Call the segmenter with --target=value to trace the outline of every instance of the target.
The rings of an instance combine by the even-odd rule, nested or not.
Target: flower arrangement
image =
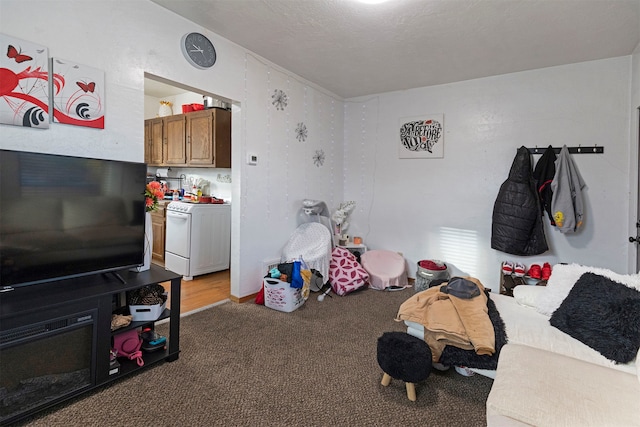
[[[336,225],[336,235],[340,235],[348,229],[349,223],[347,220],[350,214],[356,206],[355,200],[341,203],[338,209],[333,213],[332,218]]]
[[[159,182],[155,181],[147,183],[145,190],[145,204],[146,212],[151,212],[157,210],[158,206],[158,201],[164,198],[164,193]]]
[[[158,115],[160,117],[168,116],[173,114],[172,105],[173,104],[169,101],[162,100],[161,102],[160,100],[160,105]]]

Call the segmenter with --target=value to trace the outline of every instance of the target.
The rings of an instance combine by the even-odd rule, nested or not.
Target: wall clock
[[[205,36],[200,33],[193,32],[183,35],[181,42],[181,48],[184,55],[191,65],[197,68],[205,70],[211,68],[215,63],[217,58],[216,51],[211,41]]]

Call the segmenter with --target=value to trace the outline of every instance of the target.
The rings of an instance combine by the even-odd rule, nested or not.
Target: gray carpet
[[[136,374],[64,403],[24,421],[19,425],[42,426],[130,425],[151,426],[331,426],[485,426],[485,402],[493,381],[483,376],[462,377],[452,369],[445,372],[434,371],[427,380],[416,385],[417,402],[407,400],[404,383],[394,379],[387,388],[380,384],[382,374],[376,359],[377,338],[385,331],[404,331],[403,324],[393,320],[400,304],[414,293],[412,289],[394,292],[384,292],[366,289],[343,297],[334,296],[319,303],[314,293],[300,309],[290,313],[284,313],[250,303],[227,303],[181,318],[181,356],[176,362],[158,364]],[[166,333],[166,325],[159,325],[159,331]]]

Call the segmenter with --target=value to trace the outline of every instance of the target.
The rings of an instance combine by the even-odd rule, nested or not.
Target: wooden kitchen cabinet
[[[223,168],[231,168],[231,112],[223,109],[214,108],[187,114],[187,162],[189,166],[205,166]]]
[[[164,129],[164,122],[163,118],[156,118],[156,119],[145,120],[145,162],[148,164],[162,164],[163,162]]]
[[[165,165],[184,165],[186,162],[186,122],[185,115],[175,115],[164,117],[165,139],[164,143],[163,158]]]
[[[157,210],[151,212],[153,241],[152,244],[152,259],[159,261],[164,262],[165,258],[166,226],[166,212],[164,204],[160,204]]]
[[[150,165],[186,165],[186,122],[185,115],[175,115],[160,118],[145,120],[145,162]]]
[[[206,110],[145,120],[145,162],[152,166],[173,166],[181,165],[193,167],[208,167],[231,168],[231,111],[215,108]]]
[[[144,161],[147,165],[151,163],[151,151],[150,147],[151,141],[151,120],[145,120],[144,125]]]

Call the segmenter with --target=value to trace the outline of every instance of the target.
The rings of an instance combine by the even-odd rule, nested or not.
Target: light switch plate
[[[257,165],[258,163],[258,158],[257,154],[255,154],[249,153],[247,156],[247,164],[252,165]]]

